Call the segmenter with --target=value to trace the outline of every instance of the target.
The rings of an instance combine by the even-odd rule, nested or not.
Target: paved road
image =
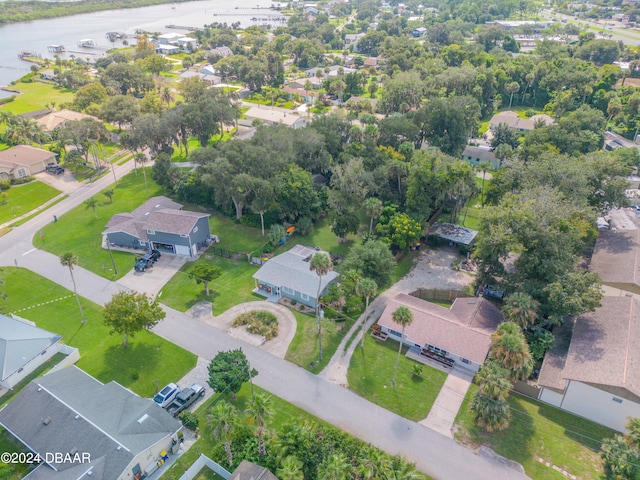
[[[175,310],[166,308],[167,318],[153,329],[156,333],[206,359],[211,359],[218,351],[242,347],[252,364],[260,370],[256,384],[328,422],[391,453],[401,453],[416,464],[419,469],[439,479],[516,480],[528,477],[494,460],[479,456],[432,430],[398,416],[367,401],[348,390],[268,353],[233,338],[213,327]],[[0,265],[18,265],[34,271],[67,288],[72,288],[68,270],[60,265],[58,257],[35,248],[31,243],[32,236],[51,220],[54,214],[59,216],[107,186],[112,178],[108,176],[73,193],[65,200],[6,235],[0,238]],[[75,274],[79,294],[99,304],[103,304],[110,299],[113,293],[127,288],[80,268],[76,268]],[[116,169],[118,178],[132,169],[133,165],[129,163]]]

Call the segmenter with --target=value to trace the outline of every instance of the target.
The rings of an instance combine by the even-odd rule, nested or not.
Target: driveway
[[[69,194],[77,190],[82,187],[82,184],[78,182],[70,171],[66,170],[63,175],[55,175],[43,172],[34,175],[36,179],[66,194]]]
[[[131,270],[117,282],[128,288],[148,295],[154,297],[161,293],[163,287],[184,264],[194,259],[185,256],[163,253],[160,259],[144,272],[138,272],[133,269],[137,257],[132,255],[131,266]]]

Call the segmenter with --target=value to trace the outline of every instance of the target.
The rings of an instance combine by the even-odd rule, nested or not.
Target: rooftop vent
[[[44,425],[48,425],[51,421],[52,420],[51,417],[47,417],[43,419],[42,422]]]
[[[39,392],[43,389],[41,387],[38,387],[37,391]]]
[[[71,456],[75,456],[78,452],[78,449],[75,447],[73,447],[69,452],[69,453]]]
[[[142,424],[149,416],[149,415],[145,413],[142,417],[139,418],[137,422],[140,424]]]
[[[77,420],[81,417],[79,415],[75,415],[75,417],[73,417]]]

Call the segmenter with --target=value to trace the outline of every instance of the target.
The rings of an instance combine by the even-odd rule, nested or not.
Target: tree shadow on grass
[[[162,352],[160,345],[151,345],[143,342],[142,332],[134,338],[130,340],[129,346],[125,348],[120,344],[109,347],[104,354],[104,364],[107,368],[97,376],[99,380],[107,382],[113,380],[124,386],[128,387],[139,382],[149,383],[153,382],[156,378],[151,378],[157,371]]]
[[[487,443],[498,453],[512,460],[514,460],[522,464],[530,460],[533,454],[531,444],[536,432],[536,428],[532,418],[526,411],[523,404],[523,399],[518,395],[511,393],[508,399],[511,415],[509,426],[506,430],[490,433],[485,433],[486,437],[492,439]]]

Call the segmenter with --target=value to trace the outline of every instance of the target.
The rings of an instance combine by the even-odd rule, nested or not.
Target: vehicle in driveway
[[[194,384],[189,387],[179,392],[171,404],[167,407],[167,411],[174,417],[184,410],[205,394],[205,390],[204,387],[198,384]]]
[[[154,402],[158,404],[159,406],[164,408],[171,404],[181,390],[175,383],[170,383],[157,393],[153,398]]]
[[[148,251],[145,255],[137,260],[134,266],[135,271],[144,272],[147,268],[152,266],[161,256],[160,252],[155,249]]]
[[[64,168],[58,165],[54,164],[49,164],[45,167],[45,171],[48,173],[54,174],[55,175],[59,175],[64,174]]]

